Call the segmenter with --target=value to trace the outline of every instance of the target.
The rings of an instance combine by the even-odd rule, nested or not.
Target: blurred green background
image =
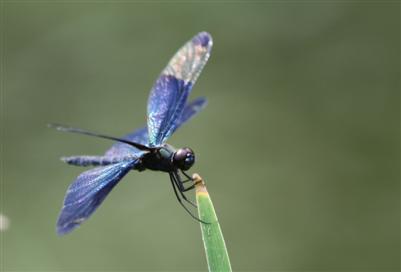
[[[100,154],[112,144],[103,140],[53,131],[45,127],[48,122],[59,122],[118,136],[144,124],[148,92],[157,76],[177,49],[198,32],[207,30],[215,39],[212,55],[190,97],[206,96],[210,103],[202,113],[178,131],[168,142],[176,146],[190,146],[196,151],[197,163],[191,172],[199,172],[206,180],[222,226],[234,270],[285,271],[398,271],[400,267],[400,133],[400,2],[362,2],[343,3],[311,1],[304,2],[228,3],[147,3],[94,1],[85,3],[8,1],[1,4],[2,35],[2,171],[2,211],[11,221],[10,229],[2,233],[2,269],[6,271],[68,271],[207,270],[199,226],[177,203],[166,174],[146,171],[142,173],[132,172],[116,187],[93,217],[70,235],[58,237],[55,232],[55,224],[67,187],[83,169],[62,164],[58,158],[63,155]]]

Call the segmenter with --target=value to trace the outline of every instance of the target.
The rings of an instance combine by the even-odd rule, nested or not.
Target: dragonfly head
[[[182,170],[187,170],[191,168],[195,161],[195,156],[193,150],[187,147],[183,148],[181,148],[176,151],[173,156],[173,165]]]

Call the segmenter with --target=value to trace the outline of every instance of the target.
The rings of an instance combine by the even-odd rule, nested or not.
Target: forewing
[[[173,132],[179,128],[183,124],[189,120],[202,110],[207,104],[207,100],[203,96],[192,101],[186,105],[179,119],[175,123],[173,127]],[[116,142],[110,149],[105,152],[105,157],[111,158],[129,156],[135,156],[140,157],[144,152],[124,143]],[[146,126],[129,133],[122,138],[145,145],[148,144],[148,130]],[[71,165],[72,164],[76,165],[72,161]],[[66,162],[69,163],[69,161]]]
[[[207,103],[207,102],[206,98],[201,97],[192,101],[188,104],[185,107],[180,117],[175,123],[172,129],[172,133],[174,133],[176,129],[177,129],[183,124],[189,120],[206,107]]]
[[[149,97],[147,111],[147,121],[149,137],[149,146],[159,146],[174,132],[175,126],[180,118],[192,87],[207,61],[209,57],[212,46],[212,40],[211,35],[205,32],[201,32],[189,41],[175,54],[161,74],[152,89]]]
[[[128,171],[136,164],[138,160],[134,160],[129,162],[122,162],[102,167],[98,167],[87,171],[78,176],[76,180],[70,185],[66,193],[63,206],[57,222],[57,234],[62,235],[70,232],[90,217],[93,212],[97,209],[107,195]]]

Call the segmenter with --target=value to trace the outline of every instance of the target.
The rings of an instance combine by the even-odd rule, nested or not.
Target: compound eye
[[[178,151],[174,154],[173,161],[174,165],[180,169],[185,170],[187,170],[191,168],[191,167],[194,163],[195,159],[194,154],[192,150],[188,148],[184,148],[177,150]]]
[[[194,162],[194,155],[190,153],[188,153],[185,159],[185,164],[188,165],[192,166],[192,165]]]

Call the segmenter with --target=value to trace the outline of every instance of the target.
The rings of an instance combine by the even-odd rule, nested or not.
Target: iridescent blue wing
[[[66,193],[63,206],[57,222],[57,234],[62,235],[70,232],[90,217],[92,213],[96,210],[108,194],[127,172],[134,167],[138,160],[133,160],[128,162],[126,161],[102,167],[98,167],[84,172],[70,185]]]
[[[207,61],[209,57],[212,46],[212,40],[211,35],[205,32],[201,32],[189,41],[175,54],[161,74],[152,89],[149,97],[147,111],[147,121],[149,137],[149,146],[159,146],[170,136],[177,127],[177,122],[180,118],[192,87]]]
[[[85,166],[89,164],[94,165],[93,160],[96,162],[100,161],[104,164],[114,160],[116,158],[127,156],[139,156],[143,154],[143,152],[131,146],[124,143],[117,142],[108,150],[106,152],[104,156],[105,158],[101,158],[95,157],[94,160],[91,155],[87,158],[83,158],[80,156],[62,158],[62,160],[70,164],[76,165],[80,165]],[[192,101],[186,105],[179,119],[174,124],[172,132],[173,132],[177,129],[183,124],[192,118],[206,106],[207,102],[205,98],[201,97]],[[131,141],[146,145],[149,142],[148,137],[148,132],[147,127],[143,127],[132,132],[124,136],[123,138]]]
[[[180,126],[189,120],[206,107],[207,103],[207,102],[206,98],[200,97],[188,103],[185,107],[179,119],[177,119],[177,120],[172,128],[172,132],[171,134],[175,132]]]

